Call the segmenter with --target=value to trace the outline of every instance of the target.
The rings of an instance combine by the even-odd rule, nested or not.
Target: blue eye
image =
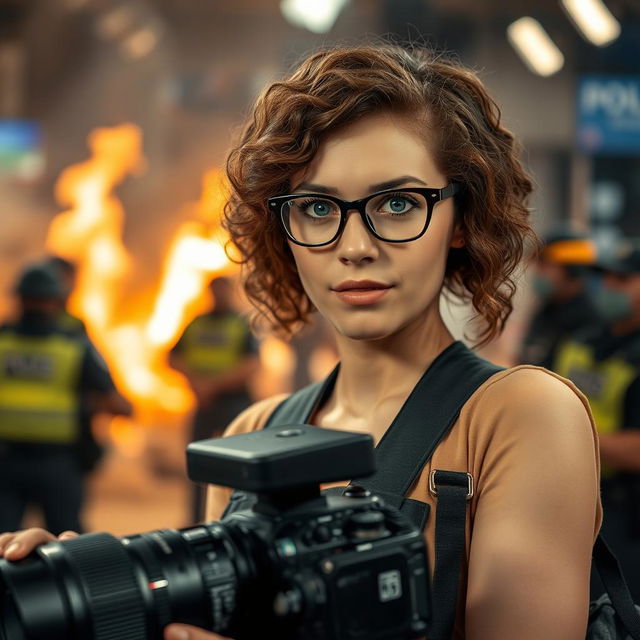
[[[392,212],[399,213],[404,212],[409,204],[405,198],[401,198],[395,197],[396,198],[391,198],[388,202],[390,208]]]
[[[420,206],[417,200],[407,194],[392,194],[381,200],[378,209],[380,213],[395,214],[407,214],[413,209]]]
[[[331,211],[331,209],[326,202],[317,202],[311,205],[311,211],[314,215],[322,217],[328,215]]]
[[[316,199],[307,199],[296,203],[299,210],[307,216],[314,218],[323,218],[336,213],[336,207],[331,201]]]

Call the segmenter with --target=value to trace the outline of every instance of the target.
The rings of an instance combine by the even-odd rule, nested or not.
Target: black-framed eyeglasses
[[[358,211],[365,226],[374,237],[382,241],[396,243],[409,242],[423,236],[430,223],[435,204],[456,194],[459,190],[459,183],[451,183],[443,188],[408,188],[384,190],[355,201],[346,201],[330,195],[310,194],[297,194],[272,197],[267,200],[269,210],[278,215],[285,232],[291,241],[301,246],[316,247],[331,244],[340,236],[346,225],[348,212],[352,210]]]

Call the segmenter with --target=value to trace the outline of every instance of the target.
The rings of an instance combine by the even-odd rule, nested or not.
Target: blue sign
[[[0,152],[21,152],[34,150],[39,148],[41,143],[41,131],[39,123],[35,121],[12,119],[0,119]]]
[[[640,154],[640,75],[587,75],[581,77],[578,88],[577,113],[577,144],[584,152],[595,154]]]
[[[44,162],[41,149],[41,128],[38,122],[29,120],[9,119],[0,119],[0,176],[14,176],[20,178],[35,178],[41,173]]]

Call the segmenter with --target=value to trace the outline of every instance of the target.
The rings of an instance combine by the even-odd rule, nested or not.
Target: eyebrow
[[[368,192],[373,193],[402,186],[408,183],[418,183],[425,186],[429,186],[426,182],[414,176],[406,175],[394,179],[380,183],[369,185]],[[337,188],[308,182],[303,182],[298,185],[294,191],[300,191],[300,190],[317,193],[321,193],[329,195],[339,191]]]

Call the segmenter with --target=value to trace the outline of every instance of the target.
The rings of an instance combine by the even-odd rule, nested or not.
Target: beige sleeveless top
[[[484,513],[504,513],[512,500],[535,498],[539,478],[552,478],[569,453],[577,449],[589,456],[593,477],[593,535],[594,541],[600,526],[602,513],[597,490],[599,479],[599,457],[596,430],[586,398],[571,382],[545,369],[524,365],[496,373],[482,384],[468,400],[450,431],[437,448],[407,496],[428,503],[431,509],[425,532],[431,572],[433,573],[436,501],[427,488],[431,469],[469,472],[473,477],[475,489],[466,523],[466,545],[454,639],[463,638],[467,579],[473,529],[478,505],[482,503]],[[225,435],[244,433],[262,428],[275,408],[287,395],[280,395],[254,404],[240,415],[226,430]],[[211,485],[208,495],[207,519],[219,519],[232,490]]]

